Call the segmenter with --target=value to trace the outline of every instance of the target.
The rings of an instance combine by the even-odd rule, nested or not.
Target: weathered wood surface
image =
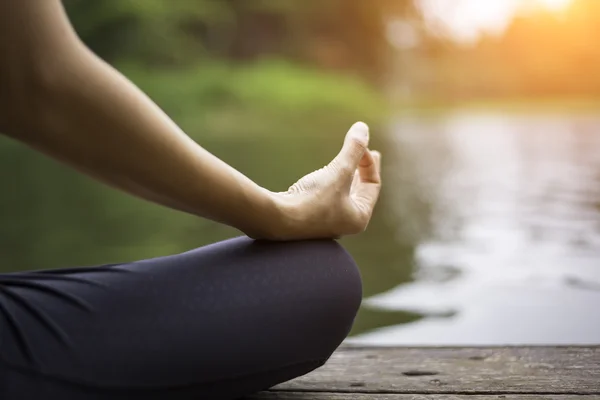
[[[325,366],[307,375],[254,396],[251,400],[296,400],[313,399],[320,400],[365,399],[386,400],[428,399],[486,400],[491,398],[520,399],[554,399],[569,400],[583,397],[587,400],[600,400],[600,346],[594,347],[523,347],[491,348],[368,348],[344,347],[337,351]]]

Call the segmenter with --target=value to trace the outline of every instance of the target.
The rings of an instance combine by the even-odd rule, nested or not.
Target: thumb
[[[342,169],[345,170],[353,177],[359,163],[368,147],[369,139],[369,127],[363,122],[356,122],[346,134],[343,146],[340,152],[333,161]]]

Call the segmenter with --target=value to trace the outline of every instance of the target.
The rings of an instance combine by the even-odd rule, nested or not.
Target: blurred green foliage
[[[223,60],[246,61],[264,57],[278,57],[323,68],[351,71],[376,81],[386,74],[390,53],[390,46],[386,39],[385,20],[391,13],[401,15],[411,9],[411,0],[327,0],[321,1],[273,0],[100,0],[92,2],[85,0],[66,0],[67,9],[82,39],[101,56],[109,61],[132,59],[145,64],[178,65],[189,63],[199,59],[216,58]]]
[[[330,123],[343,122],[349,123],[358,117],[372,119],[383,116],[385,104],[378,92],[360,80],[344,75],[338,75],[295,65],[283,60],[261,60],[247,65],[227,64],[222,62],[197,64],[190,68],[174,70],[147,70],[135,65],[123,65],[120,69],[144,90],[191,135],[251,135],[296,134],[289,128],[311,120],[312,129],[323,134],[331,134],[325,129]]]

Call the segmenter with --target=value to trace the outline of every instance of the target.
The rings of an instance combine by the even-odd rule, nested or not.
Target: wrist
[[[297,205],[290,196],[287,196],[283,193],[272,192],[264,188],[260,188],[263,194],[264,213],[253,226],[250,230],[244,232],[249,236],[256,239],[279,240],[289,240],[295,238],[294,232],[296,232],[301,223],[302,219]]]

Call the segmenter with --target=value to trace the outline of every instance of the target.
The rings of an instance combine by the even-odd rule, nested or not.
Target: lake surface
[[[381,293],[369,296],[364,303],[364,309],[411,312],[420,316],[411,322],[370,330],[351,339],[354,343],[371,344],[477,345],[516,344],[600,344],[600,118],[592,116],[536,116],[456,113],[439,119],[407,118],[396,120],[389,129],[390,143],[384,154],[389,163],[386,179],[388,212],[401,216],[398,235],[416,237],[411,279]],[[427,206],[427,216],[414,212],[403,189],[407,188]],[[395,159],[410,156],[410,169],[390,169]],[[421,227],[418,231],[402,227]]]
[[[371,223],[366,233],[341,240],[362,268],[365,299],[349,341],[364,344],[392,345],[515,344],[600,344],[600,115],[526,115],[459,112],[436,117],[401,117],[384,126],[372,125],[372,147],[382,151],[384,188]],[[0,272],[113,263],[177,253],[239,234],[235,230],[138,200],[96,183],[10,140],[0,139],[0,180],[3,190],[0,200]],[[289,132],[268,132],[262,137],[216,137],[199,133],[193,137],[202,145],[270,190],[285,190],[293,181],[330,161],[341,146],[346,126],[308,135],[291,128]]]

